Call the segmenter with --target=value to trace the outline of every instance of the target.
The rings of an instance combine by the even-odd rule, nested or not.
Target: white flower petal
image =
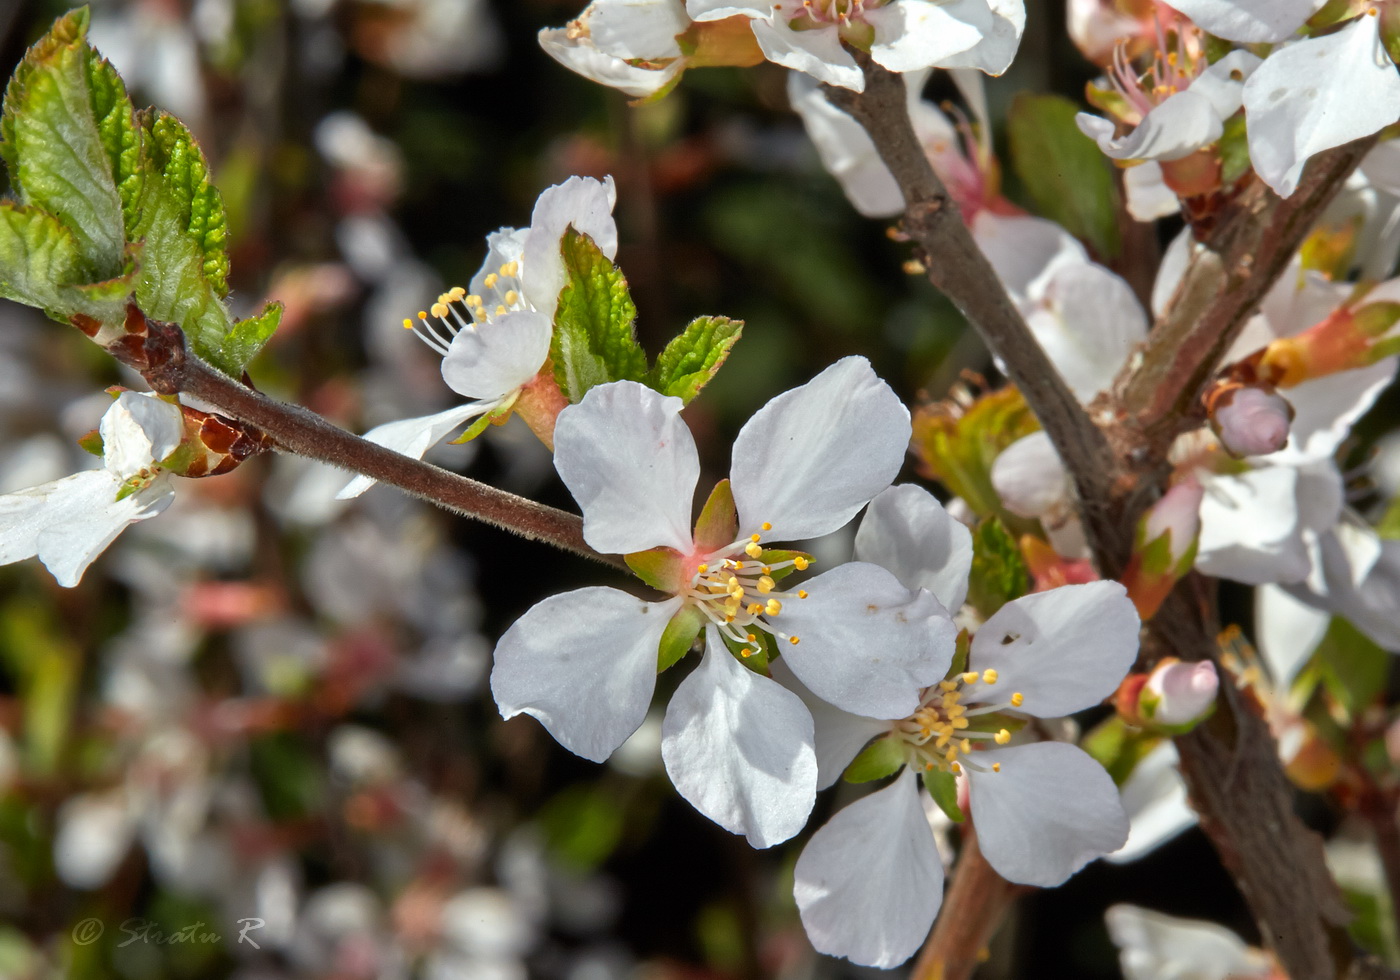
[[[57,816],[57,831],[54,841],[54,863],[57,874],[68,886],[82,890],[96,889],[106,884],[130,848],[134,838],[137,822],[136,817],[122,790],[101,794],[87,793],[74,796],[65,801]]]
[[[978,212],[973,221],[973,236],[1024,315],[1038,299],[1044,283],[1062,266],[1083,264],[1090,261],[1083,245],[1056,223],[1035,217],[997,215],[984,209]]]
[[[1372,529],[1343,522],[1319,538],[1326,605],[1345,617],[1382,648],[1392,652],[1400,652],[1400,541],[1379,539]]]
[[[800,639],[799,645],[782,645],[782,655],[799,679],[817,696],[844,710],[873,718],[902,718],[918,707],[920,689],[942,679],[951,663],[957,630],[945,609],[931,593],[909,591],[889,572],[875,565],[853,562],[839,566],[803,584],[810,597],[789,600],[774,624]]]
[[[895,0],[887,5],[866,11],[865,20],[874,28],[875,38],[870,50],[873,60],[891,71],[906,72],[938,65],[976,46],[993,27],[993,18],[985,0],[954,0],[944,3],[931,3],[926,0]]]
[[[1197,817],[1188,804],[1185,785],[1177,769],[1178,757],[1174,744],[1169,740],[1164,740],[1139,761],[1121,788],[1121,799],[1130,823],[1128,841],[1105,859],[1116,864],[1131,862],[1154,850],[1196,823]]]
[[[1127,209],[1135,221],[1148,222],[1177,213],[1180,207],[1178,198],[1173,190],[1164,183],[1161,165],[1150,161],[1129,168],[1123,172],[1123,183]]]
[[[991,473],[992,484],[1007,510],[1019,516],[1034,518],[1055,514],[1070,506],[1072,499],[1067,473],[1047,434],[1039,431],[1023,437],[1004,449],[994,460]]]
[[[942,901],[943,871],[932,833],[920,804],[917,778],[907,768],[893,784],[846,807],[815,833],[796,863],[794,894],[805,930],[817,951],[847,958],[860,965],[888,968],[902,963],[916,952],[932,925]]]
[[[842,45],[835,28],[818,28],[800,31],[792,31],[781,17],[771,20],[755,19],[751,24],[754,36],[767,61],[809,74],[821,82],[863,92],[864,77],[850,54]]]
[[[487,276],[498,275],[502,265],[521,260],[529,229],[502,228],[487,235],[488,253],[481,266],[470,282],[470,293],[482,297],[486,309],[493,310],[499,305],[505,304],[504,294],[513,284],[513,280],[503,280],[490,287],[486,285]]]
[[[770,671],[773,678],[800,698],[813,718],[815,738],[815,752],[818,770],[816,789],[825,789],[836,782],[850,763],[873,737],[889,731],[889,723],[842,711],[817,697],[793,673],[785,657],[771,662]]]
[[[490,411],[496,405],[492,402],[470,402],[430,416],[405,419],[380,425],[368,431],[363,438],[371,442],[415,459],[421,459],[430,448],[471,419]],[[378,481],[359,474],[336,494],[336,499],[349,499],[359,496]]]
[[[979,672],[994,667],[999,675],[996,685],[979,685],[977,699],[984,701],[1001,701],[1020,691],[1025,699],[1020,711],[1043,718],[1065,715],[1090,707],[1112,693],[1133,664],[1138,648],[1139,617],[1123,586],[1110,580],[1065,586],[1025,596],[1004,605],[974,634],[969,657],[969,669]]]
[[[1009,67],[1019,47],[1025,24],[1025,9],[1022,0],[990,0],[987,4],[992,15],[991,26],[981,28],[982,40],[965,51],[939,60],[939,67],[955,71],[973,69],[993,75],[1000,75]]]
[[[1121,137],[1116,137],[1112,121],[1085,113],[1077,114],[1076,121],[1081,131],[1095,141],[1105,155],[1118,160],[1149,160],[1170,161],[1180,159],[1219,139],[1223,131],[1222,120],[1208,100],[1187,89],[1169,97],[1151,110],[1131,132]]]
[[[529,229],[524,238],[520,274],[523,292],[531,307],[543,314],[552,322],[559,294],[567,280],[560,249],[563,234],[570,227],[591,237],[602,253],[611,259],[616,255],[617,233],[612,211],[617,196],[611,176],[601,181],[585,177],[573,177],[544,191],[537,200]]]
[[[731,0],[685,0],[686,12],[695,21],[708,21],[722,19],[734,16],[745,16],[757,18],[767,18],[772,10],[771,2],[746,2]]]
[[[504,314],[457,333],[442,361],[441,370],[445,381],[453,390],[469,398],[484,400],[497,400],[521,387],[535,377],[548,357],[553,325],[548,317],[536,312],[518,311]]]
[[[671,82],[684,66],[684,62],[678,59],[659,69],[637,67],[622,59],[601,51],[586,39],[570,38],[568,28],[541,29],[538,35],[539,44],[544,51],[565,67],[593,81],[616,89],[634,98],[644,98],[655,93]]]
[[[1263,466],[1238,474],[1197,474],[1206,492],[1201,505],[1201,524],[1196,569],[1206,574],[1257,585],[1267,582],[1298,582],[1308,574],[1309,560],[1301,538],[1299,500],[1299,471],[1289,466]]]
[[[765,539],[789,541],[825,535],[843,526],[876,494],[888,487],[902,465],[912,432],[908,411],[888,385],[877,377],[864,357],[847,357],[833,364],[808,383],[774,397],[745,424],[734,443],[731,470],[732,485],[741,531],[757,530],[763,522],[773,524]]]
[[[1263,584],[1255,592],[1255,629],[1259,649],[1277,689],[1286,689],[1321,641],[1329,626],[1332,616],[1330,612],[1301,601],[1275,584]]]
[[[1038,307],[1028,318],[1028,324],[1045,352],[1080,401],[1086,403],[1108,388],[1134,348],[1147,337],[1148,319],[1130,286],[1121,278],[1098,264],[1086,263],[1061,267],[1046,284]]]
[[[1400,118],[1400,74],[1380,43],[1378,17],[1363,16],[1334,34],[1299,41],[1271,54],[1243,87],[1251,162],[1261,178],[1283,198],[1293,194],[1305,163],[1313,154],[1374,133]]]
[[[103,416],[99,427],[103,442],[104,467],[124,479],[132,476],[165,458],[180,444],[183,434],[183,415],[179,406],[162,400],[152,395],[124,391]]]
[[[732,833],[743,834],[753,847],[765,848],[789,839],[804,827],[815,799],[817,774],[812,717],[796,694],[738,663],[710,629],[703,663],[680,684],[671,700],[663,723],[662,756],[676,790],[703,814]]]
[[[856,534],[855,557],[857,561],[876,564],[892,572],[909,590],[924,589],[932,593],[950,613],[959,610],[965,601],[972,558],[971,534],[967,527],[950,515],[932,494],[914,484],[904,484],[886,489],[871,502]]]
[[[699,461],[692,434],[678,415],[683,406],[680,398],[666,397],[636,382],[624,381],[601,385],[589,390],[578,404],[567,407],[558,415],[554,436],[556,469],[583,511],[585,540],[601,553],[624,554],[666,545],[688,554],[692,546],[690,524],[695,488],[699,474]]]
[[[586,10],[586,26],[593,43],[598,49],[621,59],[655,60],[680,57],[682,53],[675,36],[688,29],[690,22],[679,0],[594,0]]]
[[[1200,980],[1273,976],[1274,972],[1266,955],[1249,947],[1235,934],[1215,923],[1170,916],[1129,905],[1119,904],[1106,909],[1105,918],[1111,939],[1120,949],[1120,962],[1125,980]]]
[[[1162,0],[1169,6],[1183,14],[1209,33],[1228,40],[1245,43],[1267,42],[1271,43],[1288,39],[1325,0]]]
[[[1045,887],[1057,886],[1090,861],[1119,849],[1128,838],[1129,824],[1112,779],[1099,763],[1075,745],[1057,742],[1042,742],[986,751],[975,756],[987,772],[967,768],[971,814],[982,852],[994,869],[1009,881]],[[1001,763],[1001,772],[989,771],[993,763]]]
[[[852,117],[834,106],[825,98],[817,81],[806,73],[795,71],[789,73],[787,88],[790,103],[800,116],[826,170],[835,177],[853,206],[866,217],[888,217],[903,213],[904,197],[898,185],[884,164],[868,134]]]
[[[490,685],[503,719],[523,713],[538,718],[555,739],[571,752],[598,763],[605,759],[640,726],[645,717],[655,685],[660,637],[682,601],[676,598],[652,604],[612,588],[590,587],[550,597],[533,606],[498,641]]]
[[[1283,393],[1296,412],[1290,427],[1290,441],[1284,449],[1267,457],[1270,462],[1291,464],[1330,459],[1348,436],[1354,423],[1367,412],[1396,375],[1396,358],[1386,359],[1359,369],[1339,372],[1302,383]]]

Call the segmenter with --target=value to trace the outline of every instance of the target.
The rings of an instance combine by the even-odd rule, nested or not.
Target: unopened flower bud
[[[1138,710],[1143,718],[1156,725],[1173,729],[1194,725],[1209,715],[1214,705],[1219,683],[1216,667],[1209,661],[1187,663],[1168,658],[1158,664],[1143,687],[1139,697]]]
[[[1175,584],[1193,565],[1200,528],[1199,511],[1204,492],[1200,483],[1191,475],[1167,491],[1140,521],[1133,555],[1121,579],[1143,620],[1149,619],[1158,609]]]
[[[1279,451],[1286,445],[1294,412],[1290,403],[1271,388],[1245,386],[1227,382],[1206,398],[1212,427],[1226,451],[1237,457],[1265,455]]]

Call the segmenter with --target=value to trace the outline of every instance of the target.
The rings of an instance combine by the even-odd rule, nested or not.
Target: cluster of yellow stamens
[[[468,293],[462,286],[456,286],[439,295],[429,310],[417,312],[416,319],[404,318],[404,329],[412,330],[419,339],[440,354],[445,355],[453,339],[462,329],[473,329],[476,324],[524,307],[518,287],[519,262],[511,261],[501,265],[497,272],[487,274],[482,280],[483,294]]]
[[[989,740],[998,745],[1006,745],[1011,737],[1008,729],[1003,728],[995,732],[971,730],[971,718],[1021,706],[1024,700],[1020,692],[1013,693],[1008,700],[995,704],[982,704],[973,688],[980,685],[993,686],[999,681],[997,671],[991,668],[981,671],[968,671],[926,689],[920,707],[910,716],[897,724],[895,730],[905,741],[910,764],[919,769],[959,773],[964,765],[981,772],[985,768],[968,758],[976,742]],[[1000,763],[993,763],[990,768],[995,772],[1000,772]],[[974,706],[964,703],[965,697]]]
[[[885,0],[802,0],[802,13],[816,24],[833,23],[848,25],[852,19],[860,17],[867,6],[872,7],[883,6]]]
[[[790,567],[800,571],[810,567],[810,559],[800,555],[787,560],[766,564],[762,561],[761,533],[754,533],[719,550],[697,565],[689,581],[684,584],[681,595],[691,600],[730,640],[742,645],[741,655],[748,657],[758,652],[758,630],[797,646],[801,638],[776,628],[771,621],[782,613],[784,600],[808,598],[806,590],[778,591],[774,573]],[[772,525],[766,522],[760,526],[763,531],[771,530]]]

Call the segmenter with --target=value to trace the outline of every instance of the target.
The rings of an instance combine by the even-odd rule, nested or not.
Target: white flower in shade
[[[681,0],[593,0],[578,18],[565,27],[540,30],[538,38],[544,51],[568,68],[592,80],[638,98],[650,96],[666,87],[685,68],[683,53],[676,38],[691,25]]]
[[[1192,59],[1183,49],[1167,54],[1160,53],[1142,81],[1128,63],[1117,55],[1108,82],[1130,109],[1131,132],[1118,137],[1114,121],[1086,113],[1079,113],[1076,118],[1079,129],[1097,143],[1101,151],[1115,160],[1175,161],[1221,139],[1225,121],[1240,109],[1245,80],[1260,65],[1261,59],[1247,51],[1233,51],[1208,68],[1203,54]]]
[[[1076,746],[1052,741],[1009,746],[1010,733],[991,717],[1014,711],[1037,717],[1057,717],[1090,707],[1112,693],[1135,660],[1139,619],[1121,584],[1095,581],[1022,597],[1002,607],[978,631],[970,643],[968,671],[921,690],[917,710],[892,723],[848,713],[823,703],[781,667],[774,672],[801,695],[815,718],[819,786],[830,785],[873,736],[887,738],[902,752],[907,769],[891,784],[841,811],[813,836],[796,864],[794,893],[805,928],[816,949],[866,966],[891,967],[907,959],[923,941],[941,905],[942,867],[920,799],[916,770],[964,774],[971,814],[983,854],[1000,875],[1014,882],[1046,886],[1059,884],[1089,861],[1119,848],[1128,837],[1128,823],[1111,778],[1101,766]],[[880,524],[865,540],[880,542],[880,553],[901,537],[943,536],[951,519],[931,497],[915,507],[914,493],[901,488],[899,506],[873,506],[864,521]],[[907,586],[919,579],[949,583],[939,555],[911,548],[895,552],[897,570]],[[952,564],[963,568],[959,549]]]
[[[1198,818],[1189,805],[1185,784],[1178,771],[1179,757],[1172,740],[1165,739],[1138,761],[1121,787],[1121,798],[1130,823],[1130,831],[1126,844],[1105,858],[1112,863],[1127,863],[1144,856],[1196,824]]]
[[[0,496],[0,564],[8,564],[37,555],[62,587],[74,587],[86,569],[129,524],[155,516],[165,509],[174,497],[169,475],[157,465],[179,447],[184,429],[181,408],[147,393],[123,392],[104,415],[99,426],[103,444],[103,468],[83,472],[52,482]]]
[[[1104,913],[1109,934],[1120,951],[1120,962],[1125,980],[1225,980],[1229,978],[1270,977],[1275,975],[1268,958],[1262,951],[1250,947],[1228,929],[1210,922],[1178,918],[1121,903],[1111,907]]]
[[[1386,51],[1379,34],[1379,17],[1362,15],[1334,33],[1298,41],[1273,52],[1243,86],[1243,102],[1248,123],[1248,140],[1251,163],[1262,180],[1281,196],[1289,197],[1295,190],[1305,164],[1314,154],[1375,133],[1400,119],[1400,74]]]
[[[1006,70],[1014,57],[1024,28],[1025,12],[1022,0],[792,0],[686,0],[686,11],[697,21],[717,20],[733,16],[751,17],[754,36],[768,60],[811,75],[819,81],[862,92],[865,80],[846,44],[868,51],[875,62],[894,72],[909,72],[931,67],[974,68],[996,75]]]
[[[669,626],[684,645],[704,625],[707,650],[700,667],[681,684],[663,724],[663,757],[676,789],[706,815],[760,847],[782,841],[799,830],[811,805],[816,777],[809,716],[788,690],[737,662],[722,641],[751,654],[767,634],[793,672],[830,702],[883,718],[902,717],[918,707],[918,689],[943,676],[951,660],[956,631],[942,604],[930,593],[912,590],[879,566],[857,562],[841,565],[788,592],[776,584],[784,574],[808,566],[802,554],[772,552],[759,541],[806,539],[838,530],[890,482],[901,465],[911,432],[908,412],[862,357],[840,360],[809,383],[774,398],[743,427],[734,445],[730,481],[717,487],[692,535],[690,514],[700,466],[694,440],[679,416],[681,401],[628,381],[598,386],[560,413],[555,432],[556,467],[583,510],[585,541],[601,552],[628,555],[652,568],[648,581],[671,594],[651,603],[610,587],[587,588],[545,599],[513,625],[498,643],[490,685],[503,715],[532,714],[565,748],[596,762],[606,758],[644,721],[654,688],[660,648]]]
[[[1197,25],[1215,36],[1241,43],[1276,43],[1290,38],[1321,5],[1325,0],[1162,0],[1170,7],[1187,16]]]
[[[611,212],[617,198],[612,180],[573,177],[542,192],[536,203],[529,229],[502,229],[488,236],[488,254],[469,291],[456,286],[414,320],[406,319],[403,324],[443,357],[441,371],[448,386],[471,401],[434,415],[396,421],[372,428],[364,438],[416,459],[467,421],[509,409],[532,382],[548,358],[558,298],[567,276],[559,248],[569,227],[589,236],[609,259],[616,255],[617,231]],[[376,481],[359,475],[336,495],[342,499],[360,495]]]

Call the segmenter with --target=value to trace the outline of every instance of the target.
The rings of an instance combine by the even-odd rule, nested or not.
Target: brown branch
[[[971,825],[965,825],[962,848],[938,919],[910,974],[911,980],[967,980],[981,962],[985,950],[1005,914],[1019,896],[1033,889],[1008,882],[993,870],[981,853]]]
[[[337,427],[311,411],[274,400],[227,377],[186,351],[183,333],[174,326],[147,320],[145,337],[107,348],[120,360],[138,369],[155,392],[171,395],[185,393],[266,434],[278,448],[387,483],[448,510],[597,561],[624,568],[621,558],[601,555],[585,544],[580,517],[506,492],[384,448]]]
[[[875,64],[867,55],[856,53],[865,74],[864,93],[826,86],[828,98],[862,124],[903,192],[907,204],[901,227],[917,246],[931,281],[956,305],[1003,364],[1009,377],[1020,388],[1073,476],[1087,533],[1097,552],[1111,557],[1110,572],[1126,561],[1132,534],[1125,534],[1120,496],[1115,486],[1121,467],[1103,432],[1090,419],[1039,344],[964,223],[959,208],[932,167],[910,123],[904,78]]]

